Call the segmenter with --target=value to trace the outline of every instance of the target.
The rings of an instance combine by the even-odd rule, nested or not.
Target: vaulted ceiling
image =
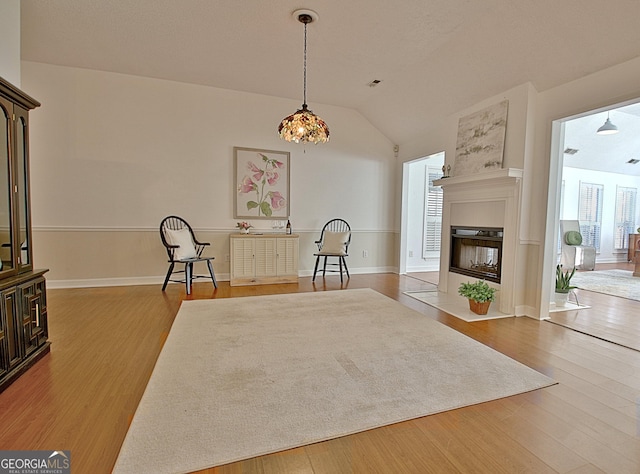
[[[616,0],[615,4],[598,0],[405,0],[397,2],[386,0],[315,0],[305,3],[295,0],[21,0],[22,59],[32,61],[159,78],[302,100],[302,25],[290,14],[298,8],[309,8],[317,12],[320,19],[308,26],[308,103],[321,116],[323,103],[356,109],[394,143],[402,143],[427,130],[432,119],[454,113],[502,91],[530,81],[539,92],[640,55],[640,4],[639,0]],[[374,78],[382,81],[376,88],[367,86]]]

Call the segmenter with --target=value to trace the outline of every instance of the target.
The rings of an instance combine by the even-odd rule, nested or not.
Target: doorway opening
[[[442,169],[445,157],[444,151],[405,163],[403,167],[403,189],[402,222],[400,258],[400,274],[411,272],[437,272],[440,268],[440,257],[442,218],[442,202],[443,196],[441,187],[433,186],[433,181],[443,177]]]
[[[640,102],[630,105],[620,106],[569,120],[564,123],[564,140],[562,150],[560,201],[558,220],[578,220],[584,244],[597,248],[596,263],[605,264],[626,263],[628,259],[629,235],[634,234],[640,223],[640,206],[638,201],[640,194],[640,142]],[[606,123],[616,125],[618,133],[601,135],[595,132]]]
[[[634,162],[640,162],[640,136],[636,132],[640,127],[640,102],[636,99],[554,121],[551,159],[548,218],[548,229],[545,250],[545,274],[549,282],[551,299],[553,299],[555,266],[559,263],[563,236],[559,229],[560,220],[578,220],[583,245],[596,248],[595,270],[616,269],[628,270],[629,246],[630,237],[640,225],[640,165]],[[618,133],[600,136],[597,132],[608,120],[618,128]],[[544,297],[541,306],[543,313],[549,305]]]

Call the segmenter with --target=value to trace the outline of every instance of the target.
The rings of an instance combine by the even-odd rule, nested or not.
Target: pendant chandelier
[[[607,114],[607,118],[604,124],[598,129],[596,133],[600,135],[608,135],[615,134],[619,132],[618,127],[610,121],[609,115],[609,111]]]
[[[311,142],[315,144],[328,142],[329,138],[329,129],[325,122],[319,117],[309,110],[306,101],[306,74],[307,52],[307,25],[317,19],[317,15],[313,12],[309,10],[298,10],[293,13],[300,22],[304,24],[304,53],[303,76],[303,101],[302,108],[283,119],[278,128],[278,132],[281,138],[289,142]]]

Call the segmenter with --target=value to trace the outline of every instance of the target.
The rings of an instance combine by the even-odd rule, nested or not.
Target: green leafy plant
[[[468,282],[466,283],[461,283],[458,289],[458,293],[462,296],[478,302],[495,301],[495,294],[498,290],[489,286],[484,280],[480,280],[473,283]]]
[[[562,265],[558,264],[556,268],[556,284],[555,291],[558,293],[569,293],[569,291],[577,287],[571,285],[570,282],[571,279],[575,273],[575,267],[571,270],[567,270],[563,272]]]

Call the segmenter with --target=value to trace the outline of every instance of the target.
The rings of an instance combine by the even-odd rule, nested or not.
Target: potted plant
[[[489,286],[484,280],[480,280],[473,283],[461,283],[458,289],[458,293],[469,300],[469,306],[471,311],[480,315],[486,315],[490,306],[491,302],[495,300],[495,294],[498,290]]]
[[[570,270],[563,271],[562,265],[558,264],[556,268],[555,303],[557,307],[563,307],[567,304],[568,296],[569,292],[576,287],[571,285],[570,282],[571,279],[575,273],[576,269],[574,268]]]

